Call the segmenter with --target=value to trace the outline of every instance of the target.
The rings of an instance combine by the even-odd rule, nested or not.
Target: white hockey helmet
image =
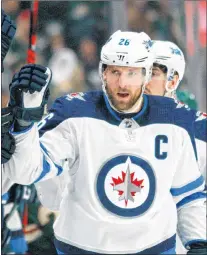
[[[155,59],[154,62],[155,63],[166,66],[167,68],[167,80],[166,85],[165,87],[167,92],[171,92],[176,90],[180,82],[183,78],[185,70],[185,60],[184,55],[180,48],[175,44],[171,42],[167,41],[163,41],[155,40],[152,45],[152,50]],[[168,82],[172,80],[175,73],[176,72],[177,72],[179,77],[178,81],[174,89],[169,89],[168,86]]]
[[[131,67],[141,67],[146,69],[145,85],[151,77],[151,70],[154,60],[153,55],[151,51],[152,42],[150,38],[147,34],[143,32],[139,33],[135,32],[122,32],[120,29],[113,34],[111,36],[106,43],[102,48],[101,53],[101,59],[99,67],[99,71],[103,84],[103,88],[105,93],[105,85],[102,76],[104,69],[107,65],[111,65]]]

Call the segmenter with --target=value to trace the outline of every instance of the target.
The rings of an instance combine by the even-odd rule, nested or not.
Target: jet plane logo
[[[152,47],[153,43],[153,41],[151,40],[144,40],[143,43],[144,44],[146,49],[148,50]]]
[[[181,51],[178,49],[170,47],[172,48],[170,48],[172,52],[172,54],[183,56],[181,54]]]
[[[103,163],[97,175],[96,186],[96,191],[97,197],[102,206],[111,213],[115,214],[122,217],[132,217],[141,215],[147,211],[151,206],[154,200],[156,191],[156,178],[155,173],[152,167],[149,162],[142,158],[136,155],[126,154],[121,154],[107,160]]]
[[[135,194],[141,192],[141,190],[144,186],[142,185],[144,180],[142,179],[143,180],[134,179],[134,174],[136,173],[130,173],[130,166],[128,165],[126,172],[125,174],[122,170],[122,177],[114,178],[113,176],[112,179],[113,183],[110,184],[113,186],[113,191],[118,191],[119,199],[117,200],[121,201],[123,200],[125,201],[125,205],[127,208],[128,200],[134,202],[134,198]]]

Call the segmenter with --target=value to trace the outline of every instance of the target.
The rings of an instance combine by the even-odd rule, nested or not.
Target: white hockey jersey
[[[205,207],[204,180],[199,171],[196,159],[196,151],[193,120],[195,115],[184,108],[176,108],[176,103],[171,99],[160,97],[144,95],[144,104],[142,110],[136,114],[119,114],[111,109],[102,92],[92,92],[84,94],[80,93],[60,98],[54,104],[49,114],[41,123],[40,140],[36,125],[23,133],[14,133],[17,149],[11,160],[5,164],[3,169],[12,181],[23,184],[42,181],[64,174],[69,179],[64,192],[60,207],[60,213],[55,223],[54,228],[56,239],[83,249],[100,253],[139,253],[158,254],[174,248],[177,223],[177,209],[178,213],[179,230],[183,243],[187,245],[194,240],[206,240],[205,225],[206,208]]]
[[[195,141],[196,145],[199,169],[204,178],[206,184],[207,180],[207,168],[206,164],[207,146],[207,117],[206,113],[193,110],[188,107],[187,107],[182,103],[178,104],[177,108],[178,107],[186,107],[187,111],[192,111],[192,116],[194,116],[193,123],[194,121],[194,125]],[[47,180],[43,182],[38,182],[36,185],[40,200],[43,205],[51,210],[54,210],[59,211],[60,204],[62,199],[65,185],[68,183],[67,175],[63,176],[62,174],[61,176],[57,176],[51,179]],[[56,195],[55,196],[55,200],[51,198],[51,192]],[[40,126],[41,128],[42,123],[41,121]],[[45,121],[46,120],[43,120],[43,125]]]

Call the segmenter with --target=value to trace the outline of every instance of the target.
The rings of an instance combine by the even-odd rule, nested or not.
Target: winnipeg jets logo
[[[138,216],[144,213],[149,209],[153,201],[155,196],[156,186],[156,181],[154,172],[152,168],[148,162],[141,158],[133,155],[124,154],[122,155],[116,156],[104,163],[99,172],[97,177],[96,190],[97,195],[99,200],[104,208],[113,213],[120,216],[127,217]]]
[[[153,43],[153,41],[151,40],[144,40],[143,43],[144,44],[146,49],[148,50],[152,47]]]
[[[196,113],[197,119],[195,120],[196,122],[199,121],[203,120],[207,118],[207,113],[202,112],[199,111]]]
[[[87,101],[84,99],[84,93],[80,92],[78,93],[71,93],[66,96],[66,99],[70,101],[75,98],[83,101]]]
[[[172,53],[173,54],[182,56],[181,51],[179,49],[173,48],[172,47],[170,48]]]
[[[119,200],[120,201],[124,200],[125,201],[125,205],[127,208],[128,200],[134,202],[134,198],[133,198],[137,192],[139,193],[144,186],[142,186],[142,184],[144,180],[142,179],[143,180],[134,179],[134,174],[136,173],[130,173],[130,169],[129,164],[126,171],[126,173],[125,174],[122,170],[122,177],[120,178],[121,177],[116,178],[112,177],[113,183],[110,184],[113,186],[113,191],[118,191],[119,197],[118,201]]]

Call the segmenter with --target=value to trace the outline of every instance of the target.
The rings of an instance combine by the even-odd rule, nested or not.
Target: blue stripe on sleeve
[[[43,169],[40,175],[34,182],[35,183],[36,183],[42,179],[49,171],[50,173],[50,166],[45,157],[44,155],[43,157]]]
[[[53,162],[53,163],[57,169],[58,171],[57,176],[61,174],[63,170],[61,166],[58,165]],[[41,142],[40,145],[40,146],[45,153],[47,156],[48,154],[48,158],[49,156],[47,150]]]
[[[34,182],[35,183],[39,182],[41,179],[45,177],[47,173],[49,173],[51,168],[49,163],[47,161],[45,156],[43,154],[43,169],[40,175]],[[61,174],[63,170],[62,167],[58,166],[57,164],[53,163],[57,169],[58,171],[57,176]],[[46,154],[48,155],[46,148],[41,144],[43,143],[40,143],[40,147],[42,148],[45,153]]]
[[[187,184],[187,185],[184,186],[179,188],[171,188],[171,190],[170,191],[173,196],[178,196],[182,194],[190,191],[197,188],[203,184],[204,183],[204,179],[203,176],[200,176],[199,178],[192,182]]]
[[[203,198],[207,198],[207,194],[205,193],[199,192],[197,192],[193,194],[184,198],[179,202],[178,202],[176,206],[177,206],[177,209],[186,204],[192,201]]]

